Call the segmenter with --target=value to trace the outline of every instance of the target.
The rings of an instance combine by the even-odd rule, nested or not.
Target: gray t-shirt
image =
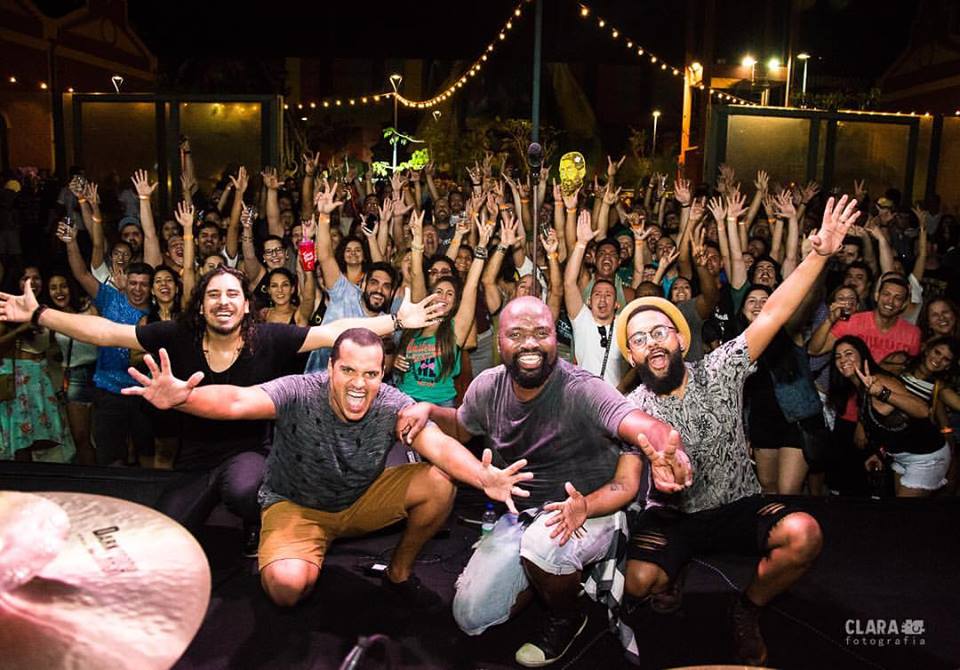
[[[559,358],[556,366],[538,397],[523,403],[516,397],[510,376],[503,365],[486,370],[473,380],[458,411],[458,421],[473,435],[485,435],[501,466],[525,457],[529,463],[523,470],[534,474],[534,479],[521,484],[532,496],[517,501],[520,506],[539,507],[550,501],[562,501],[568,497],[563,485],[568,480],[584,495],[591,493],[612,479],[623,446],[618,437],[619,424],[634,408],[623,396],[600,378]]]
[[[680,510],[690,513],[710,509],[759,493],[761,489],[748,455],[743,423],[743,387],[745,379],[755,368],[749,357],[745,338],[742,334],[705,356],[702,361],[687,364],[688,383],[683,397],[656,395],[643,385],[636,388],[628,397],[638,408],[671,425],[680,432],[693,472],[693,486],[679,495]],[[651,491],[651,496],[658,498],[657,493]]]
[[[330,405],[328,372],[314,374],[285,376],[260,385],[276,406],[277,416],[273,446],[266,465],[266,474],[259,492],[260,502],[264,508],[282,500],[289,500],[299,505],[327,512],[338,512],[347,508],[362,495],[384,470],[387,454],[395,442],[394,433],[398,410],[413,403],[410,397],[383,383],[364,419],[356,422],[344,422],[337,417]]]

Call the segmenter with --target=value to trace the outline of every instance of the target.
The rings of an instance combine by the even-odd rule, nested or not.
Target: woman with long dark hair
[[[765,493],[798,494],[802,492],[810,467],[819,470],[826,437],[822,414],[822,406],[813,381],[805,350],[792,339],[786,329],[781,329],[757,361],[758,370],[745,381],[744,394],[749,438],[756,462],[758,478]],[[773,289],[763,284],[754,284],[745,296],[739,316],[739,324],[743,330],[758,317]]]
[[[438,296],[438,304],[442,305],[440,320],[417,331],[405,331],[401,338],[394,366],[399,375],[398,388],[417,401],[426,401],[440,406],[453,407],[456,400],[455,378],[459,374],[461,353],[474,320],[479,283],[487,253],[487,248],[493,229],[493,224],[483,225],[477,223],[480,233],[480,239],[464,285],[455,275],[444,275],[431,284],[431,292]],[[413,213],[410,220],[413,241],[411,246],[413,282],[424,290],[422,229],[423,213]]]
[[[56,331],[54,335],[62,353],[62,396],[66,403],[67,418],[77,451],[77,462],[82,465],[92,465],[96,463],[95,453],[91,442],[92,412],[95,390],[93,380],[98,348],[94,345],[72,338]],[[56,271],[50,276],[47,286],[48,305],[53,308],[70,313],[97,314],[96,309],[69,272]]]
[[[831,376],[831,399],[840,408],[850,393],[855,393],[859,404],[859,419],[862,426],[869,455],[864,464],[868,471],[878,471],[884,468],[884,459],[889,456],[895,477],[895,490],[898,497],[927,497],[945,484],[950,462],[950,451],[939,428],[932,422],[930,404],[912,391],[904,381],[879,369],[862,340],[853,336],[843,336],[833,346],[834,366]]]

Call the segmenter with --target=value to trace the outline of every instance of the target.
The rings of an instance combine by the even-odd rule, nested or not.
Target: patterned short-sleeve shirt
[[[694,363],[686,363],[688,382],[683,396],[658,396],[642,385],[627,396],[638,408],[671,425],[680,432],[693,469],[693,486],[679,495],[679,504],[682,511],[691,513],[714,508],[760,492],[761,488],[748,455],[743,423],[743,387],[745,379],[755,368],[749,357],[745,338],[742,334]]]

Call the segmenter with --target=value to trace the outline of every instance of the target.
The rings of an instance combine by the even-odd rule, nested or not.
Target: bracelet
[[[102,218],[96,217],[91,217],[92,221],[93,221],[96,223],[102,223]]]
[[[495,251],[500,252],[506,254],[510,247],[502,244],[498,244]]]
[[[565,208],[566,212],[569,214],[574,214],[577,212],[577,208]]]
[[[82,204],[87,202],[88,201],[87,198],[81,196],[77,198],[78,202],[78,203]]]
[[[681,208],[690,208],[691,206],[691,204],[681,204]]]
[[[884,386],[880,392],[877,397],[881,402],[888,402],[889,399],[893,391],[888,387]]]
[[[474,249],[474,257],[482,260],[486,260],[488,258],[489,252],[488,248],[482,245],[478,244]]]
[[[529,203],[531,199],[527,198],[520,198],[520,202],[523,203]]]
[[[552,253],[548,253],[547,255],[548,259],[555,260],[559,260],[559,254],[558,252],[554,252]]]
[[[420,252],[422,253],[425,248],[423,244],[419,245],[411,244],[411,247],[410,247],[412,251]]]
[[[49,308],[45,305],[40,305],[36,308],[31,316],[30,321],[31,325],[36,328],[39,328],[40,326],[39,320],[44,311],[45,311]]]
[[[150,198],[150,196],[141,195],[137,195],[138,199],[143,200],[149,200]]]

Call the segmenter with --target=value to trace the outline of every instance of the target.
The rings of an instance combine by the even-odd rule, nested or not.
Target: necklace
[[[238,358],[243,348],[242,338],[239,344],[226,360],[222,361],[216,361],[221,365],[215,365],[211,358],[211,350],[209,346],[207,335],[204,335],[202,349],[208,365],[212,372],[222,372],[230,368]],[[214,350],[213,354],[221,353]]]

